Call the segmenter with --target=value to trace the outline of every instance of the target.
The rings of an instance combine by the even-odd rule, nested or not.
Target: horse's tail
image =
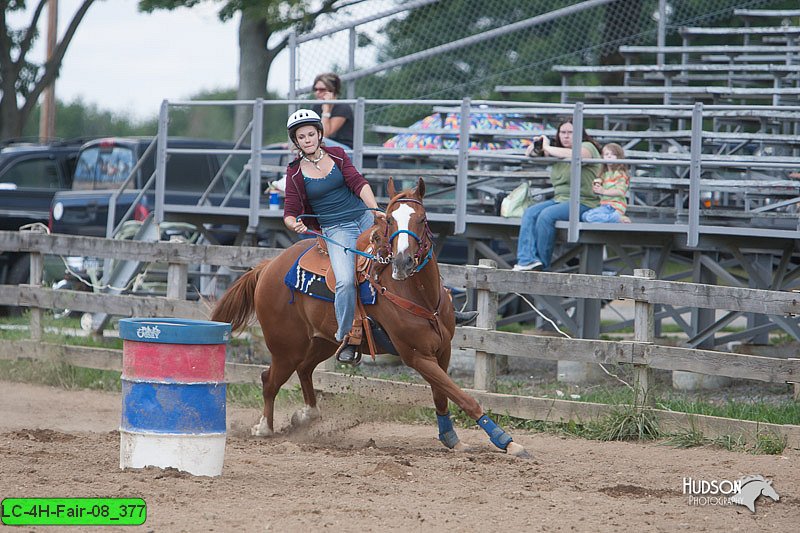
[[[261,272],[270,262],[264,261],[244,274],[227,290],[216,304],[211,316],[211,320],[230,323],[234,332],[244,327],[248,324],[255,309],[255,287]]]

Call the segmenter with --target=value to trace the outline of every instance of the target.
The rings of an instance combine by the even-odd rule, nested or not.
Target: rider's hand
[[[297,233],[301,234],[306,232],[307,228],[303,222],[298,220],[299,221],[296,221],[293,227],[294,231]]]

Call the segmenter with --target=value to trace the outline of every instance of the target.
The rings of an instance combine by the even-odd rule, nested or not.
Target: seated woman
[[[516,271],[545,270],[550,267],[556,234],[555,222],[569,220],[569,209],[571,164],[568,160],[572,157],[573,141],[573,125],[570,118],[558,126],[556,138],[552,145],[546,136],[537,137],[525,153],[530,156],[541,137],[542,154],[564,160],[553,164],[550,179],[554,189],[554,198],[536,204],[527,208],[522,216],[517,252],[517,264],[512,268]],[[592,189],[593,180],[598,175],[601,164],[581,164],[580,185],[580,215],[599,205],[599,199]],[[600,159],[599,144],[584,131],[582,132],[581,159]]]
[[[311,109],[321,116],[324,133],[328,146],[337,146],[347,149],[352,149],[353,141],[353,111],[349,104],[334,103],[327,104],[316,104]],[[341,80],[335,73],[323,73],[316,76],[313,85],[313,90],[317,100],[331,100],[340,98]]]

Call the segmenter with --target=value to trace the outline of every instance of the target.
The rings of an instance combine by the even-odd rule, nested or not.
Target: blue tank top
[[[321,227],[327,227],[356,220],[362,216],[366,207],[362,200],[355,195],[346,185],[341,171],[335,163],[332,169],[326,177],[317,179],[304,176],[304,182],[306,193],[312,208]]]

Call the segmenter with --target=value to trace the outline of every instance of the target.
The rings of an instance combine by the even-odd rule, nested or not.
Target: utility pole
[[[55,136],[55,78],[43,92],[40,108],[39,136],[41,142],[45,142]],[[56,47],[57,35],[58,0],[48,0],[47,50],[47,62],[52,59]]]

